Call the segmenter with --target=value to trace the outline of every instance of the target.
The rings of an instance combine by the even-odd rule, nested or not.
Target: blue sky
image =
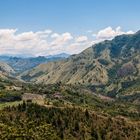
[[[41,30],[47,28],[51,28],[59,32],[69,31],[75,33],[83,32],[86,30],[91,30],[97,31],[102,28],[109,26],[113,27],[120,26],[125,30],[135,30],[135,31],[139,29],[140,21],[140,0],[0,0],[0,28],[17,28],[23,31],[34,30]]]
[[[96,34],[102,30],[111,27],[113,31],[118,27],[122,27],[123,32],[126,32],[130,30],[135,32],[140,29],[140,0],[0,0],[0,29],[19,29],[12,33],[15,34],[21,34],[25,32],[33,32],[35,33],[39,31],[43,31],[47,29],[52,30],[53,32],[61,35],[65,33],[70,33],[75,40],[76,36],[85,36],[92,40],[95,33]],[[92,32],[92,36],[90,36],[88,31]],[[62,48],[60,52],[65,51]],[[50,38],[46,41],[49,42]],[[81,50],[85,49],[85,46]],[[81,52],[79,50],[77,53]],[[51,52],[47,53],[50,54]],[[69,52],[72,53],[74,52]]]

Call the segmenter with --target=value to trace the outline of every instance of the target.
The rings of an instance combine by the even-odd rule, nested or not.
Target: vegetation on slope
[[[106,41],[96,44],[79,54],[71,56],[71,57],[62,61],[47,63],[49,64],[43,64],[38,66],[30,71],[28,71],[20,75],[21,78],[28,81],[37,83],[50,84],[61,82],[65,84],[81,85],[90,86],[104,86],[106,87],[103,92],[106,93],[110,93],[115,92],[113,97],[119,96],[118,92],[123,85],[124,82],[134,82],[138,79],[140,78],[140,50],[139,46],[140,40],[140,34],[138,31],[138,33],[131,35],[123,35],[115,37],[114,39],[110,41]]]
[[[34,139],[38,140],[38,139],[42,140],[44,139],[51,140],[62,139],[69,140],[73,139],[74,140],[80,139],[93,140],[106,140],[111,139],[124,140],[122,139],[138,140],[140,135],[139,136],[140,132],[139,123],[132,123],[120,117],[116,118],[112,118],[108,116],[97,115],[97,114],[93,112],[89,112],[88,110],[84,110],[81,108],[58,108],[52,107],[48,108],[40,106],[36,104],[30,103],[22,103],[24,104],[20,104],[16,107],[8,107],[3,110],[0,114],[0,133],[1,139]]]

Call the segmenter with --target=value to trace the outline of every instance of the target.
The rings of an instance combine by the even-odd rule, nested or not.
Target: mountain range
[[[34,67],[35,67],[40,64],[50,62],[50,61],[61,60],[61,59],[69,57],[69,54],[63,53],[56,55],[43,56],[33,57],[20,57],[4,56],[0,56],[0,61],[7,63],[9,66],[13,68],[16,73],[20,73],[27,70],[32,69]]]
[[[105,94],[112,97],[121,97],[124,93],[128,96],[134,96],[134,101],[139,102],[135,100],[135,97],[139,96],[138,91],[139,93],[140,79],[140,30],[134,34],[128,35],[122,35],[118,36],[111,40],[106,40],[100,43],[94,45],[88,48],[79,54],[68,56],[70,55],[64,54],[60,54],[60,55],[44,57],[28,58],[5,57],[0,59],[6,62],[9,66],[5,65],[8,69],[8,73],[16,75],[17,78],[22,80],[26,82],[31,82],[39,84],[39,83],[48,84],[53,84],[57,83],[77,85],[83,85],[89,87],[94,91]]]
[[[111,40],[106,40],[100,43],[94,45],[88,48],[79,54],[68,56],[64,54],[58,56],[54,56],[29,58],[9,57],[5,56],[0,56],[0,116],[1,120],[0,125],[0,133],[3,139],[7,138],[12,139],[64,139],[72,140],[83,139],[92,140],[90,139],[104,140],[112,139],[125,140],[139,140],[140,127],[140,32],[134,33],[136,34],[118,36]]]
[[[94,45],[85,50],[79,54],[70,56],[71,57],[55,62],[50,62],[45,64],[41,64],[34,68],[28,71],[22,73],[19,77],[24,80],[29,82],[49,84],[59,83],[59,82],[67,84],[80,85],[90,86],[94,90],[101,93],[106,94],[112,97],[118,97],[122,92],[127,94],[127,95],[131,96],[131,94],[135,94],[138,96],[137,92],[139,91],[138,88],[140,85],[140,30],[134,34],[128,35],[121,35],[116,37],[112,40],[106,40],[100,43]],[[133,88],[133,93],[132,91]]]

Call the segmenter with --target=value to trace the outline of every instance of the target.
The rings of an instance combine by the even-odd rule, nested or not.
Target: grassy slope
[[[132,82],[135,84],[140,77],[140,46],[139,48],[140,40],[140,33],[137,33],[133,35],[122,35],[117,37],[110,41],[105,41],[95,45],[87,49],[78,55],[74,55],[67,59],[62,61],[54,62],[49,63],[40,65],[32,70],[24,73],[20,75],[23,79],[37,83],[53,84],[59,82],[66,84],[81,85],[90,86],[94,86],[97,92],[109,95],[109,96],[116,97],[120,96],[121,91],[124,91],[123,94],[127,94],[124,90],[123,86],[125,85],[125,90],[129,89],[130,83]],[[132,89],[133,90],[135,95],[136,88],[138,89],[139,85],[136,85],[137,87]],[[99,87],[104,86],[106,87]]]

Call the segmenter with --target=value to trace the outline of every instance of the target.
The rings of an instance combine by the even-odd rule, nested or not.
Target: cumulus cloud
[[[49,29],[42,31],[34,32],[32,31],[20,33],[16,32],[19,30],[15,29],[0,29],[0,55],[14,55],[31,56],[35,56],[44,55],[44,56],[56,54],[64,52],[67,53],[73,54],[78,53],[98,42],[102,41],[106,39],[111,39],[116,36],[118,35],[125,34],[130,34],[134,33],[133,31],[129,31],[125,32],[119,27],[115,29],[111,28],[112,27],[108,27],[104,29],[103,29],[96,33],[91,33],[90,32],[91,36],[90,37],[88,33],[88,36],[84,35],[75,36],[68,32],[62,33],[53,32],[53,31]],[[94,37],[92,36],[94,34]]]
[[[36,34],[32,32],[24,32],[26,33],[22,33],[18,35],[15,37],[17,40],[18,41],[26,41],[33,40],[38,37],[37,34]]]
[[[50,36],[53,38],[55,38],[59,37],[59,34],[58,33],[54,33]]]
[[[80,36],[76,38],[75,41],[78,42],[84,42],[88,40],[87,36]]]
[[[51,46],[58,46],[63,45],[67,43],[69,43],[67,42],[73,39],[73,37],[70,33],[66,32],[67,33],[64,33],[60,35],[56,36],[56,33],[55,36],[55,40],[54,40],[51,42]],[[54,36],[52,37],[54,38]]]
[[[96,38],[99,39],[111,39],[116,36],[124,34],[130,34],[135,32],[131,31],[126,32],[122,31],[120,26],[115,29],[112,29],[112,27],[108,27],[104,29],[99,31],[96,35]]]

